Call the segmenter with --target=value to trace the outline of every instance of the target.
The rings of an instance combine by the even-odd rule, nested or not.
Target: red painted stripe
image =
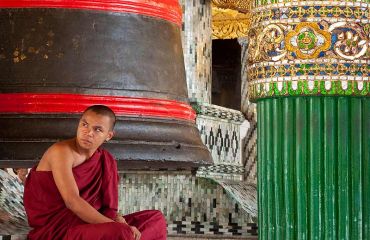
[[[71,94],[49,93],[45,94],[41,93],[5,93],[0,95],[0,114],[5,113],[30,114],[53,113],[81,113],[89,106],[97,104],[102,104],[111,108],[118,116],[127,115],[136,115],[150,117],[157,117],[173,119],[178,119],[195,121],[196,114],[192,107],[186,103],[170,100],[142,98],[136,98],[113,96],[84,95],[76,94]]]
[[[89,0],[91,1],[85,0],[0,0],[0,8],[66,8],[77,9],[98,10],[114,12],[120,12],[140,14],[150,16],[167,20],[181,26],[182,22],[182,15],[180,6],[178,0]]]

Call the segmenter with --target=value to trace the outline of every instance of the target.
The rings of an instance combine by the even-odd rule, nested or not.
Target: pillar
[[[252,3],[251,28],[249,32],[248,59],[248,97],[257,103],[258,127],[258,189],[259,211],[259,240],[300,239],[370,239],[370,77],[369,24],[369,5],[367,1],[258,1]]]

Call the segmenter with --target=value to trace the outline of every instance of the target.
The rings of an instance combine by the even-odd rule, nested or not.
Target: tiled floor
[[[185,235],[181,236],[181,235],[176,236],[170,235],[167,240],[216,240],[214,239],[223,240],[257,240],[258,238],[257,236],[249,237],[238,237],[240,236],[231,237],[219,236],[206,236],[202,237],[198,235]]]
[[[14,235],[12,236],[0,236],[0,240],[26,240],[27,238],[27,236],[25,235]]]

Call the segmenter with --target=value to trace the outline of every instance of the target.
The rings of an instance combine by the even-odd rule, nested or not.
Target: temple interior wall
[[[119,195],[119,210],[123,215],[146,209],[160,209],[166,217],[168,224],[168,234],[174,239],[182,239],[181,237],[192,237],[192,239],[223,236],[221,239],[257,236],[256,218],[246,212],[238,202],[214,179],[220,178],[235,181],[244,181],[243,144],[241,132],[245,134],[247,130],[240,131],[241,126],[245,119],[241,112],[211,104],[212,86],[212,13],[210,0],[180,0],[183,12],[182,39],[189,99],[198,116],[196,122],[203,142],[210,150],[215,166],[211,169],[200,169],[200,173],[207,173],[201,177],[195,172],[185,171],[123,171],[119,173],[120,178]],[[14,235],[12,239],[18,239]]]

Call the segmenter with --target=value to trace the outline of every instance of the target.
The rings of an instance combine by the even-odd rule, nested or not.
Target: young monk
[[[25,183],[24,204],[28,218],[29,224],[33,229],[28,235],[28,239],[46,240],[116,240],[166,240],[166,222],[161,212],[154,210],[143,211],[127,215],[123,217],[117,214],[118,202],[118,178],[116,162],[110,153],[100,147],[104,141],[108,141],[114,136],[113,129],[116,119],[112,109],[102,105],[95,105],[86,109],[81,118],[77,130],[77,136],[72,139],[56,143],[47,150],[37,166],[32,168]]]

